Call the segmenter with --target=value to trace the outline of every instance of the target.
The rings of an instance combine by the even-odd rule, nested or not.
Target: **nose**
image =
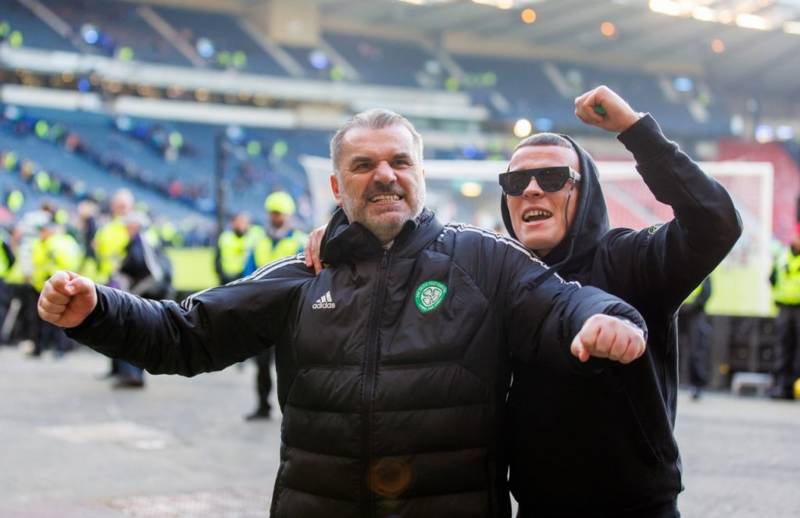
[[[395,170],[391,166],[387,161],[381,161],[375,169],[375,174],[374,178],[375,180],[385,184],[390,184],[394,182],[397,178]]]
[[[530,181],[525,189],[522,194],[523,197],[539,197],[544,195],[544,191],[540,187],[535,177],[531,177]]]

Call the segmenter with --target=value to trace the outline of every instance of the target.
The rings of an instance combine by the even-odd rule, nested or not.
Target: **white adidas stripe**
[[[248,276],[240,279],[235,280],[223,286],[230,286],[250,281],[262,279],[277,269],[293,264],[304,263],[303,253],[284,258],[265,265]],[[192,294],[181,302],[181,307],[186,310],[190,310],[196,297],[209,291],[220,288],[222,286],[214,286]]]

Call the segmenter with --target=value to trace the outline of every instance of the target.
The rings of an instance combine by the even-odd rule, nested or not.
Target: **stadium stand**
[[[598,138],[599,132],[581,125],[573,115],[572,98],[598,83],[608,84],[632,103],[653,113],[670,136],[690,148],[698,139],[719,139],[730,135],[729,115],[718,90],[710,87],[704,79],[692,77],[677,89],[672,75],[552,59],[486,56],[456,51],[438,54],[420,41],[321,27],[318,45],[257,41],[259,35],[240,12],[224,12],[119,1],[112,3],[99,0],[57,1],[40,4],[34,0],[1,0],[2,17],[24,33],[24,47],[104,55],[112,58],[157,64],[149,73],[159,73],[158,64],[194,68],[193,73],[228,74],[217,69],[231,68],[270,80],[309,79],[297,91],[324,90],[328,81],[339,81],[344,90],[367,85],[390,105],[410,116],[426,134],[438,135],[427,143],[426,157],[441,159],[502,159],[508,156],[514,140],[500,136],[519,118],[530,119],[536,131],[568,132],[584,138]],[[131,185],[143,197],[154,197],[154,203],[196,214],[213,214],[214,138],[226,125],[143,118],[115,110],[112,101],[118,94],[102,76],[90,86],[104,103],[100,113],[74,112],[25,107],[26,113],[72,130],[93,153],[85,174],[94,186]],[[308,181],[298,159],[302,154],[325,156],[332,123],[370,103],[336,101],[303,107],[309,113],[324,113],[317,123],[316,116],[271,127],[249,128],[244,124],[227,144],[226,176],[237,205],[260,215],[264,195],[274,189],[285,189],[298,198],[309,197]],[[609,190],[611,218],[638,228],[670,216],[669,210],[630,183],[621,182]],[[786,222],[798,173],[773,151],[733,152],[734,144],[721,145],[720,158],[750,156],[776,163],[776,235],[784,238],[792,225]],[[22,137],[3,132],[3,144],[33,156],[66,176],[77,174],[77,161],[88,161],[29,135]],[[488,118],[469,115],[458,121],[414,105],[422,91],[456,95],[466,93],[464,109],[485,108]],[[256,97],[209,93],[199,98],[190,88],[175,96],[162,86],[149,93],[130,84],[121,86],[125,95],[198,100],[199,111],[205,101],[250,106]],[[291,110],[309,101],[262,94],[259,105]],[[45,5],[68,29],[59,33],[36,5]],[[276,47],[292,65],[274,57]],[[119,56],[120,47],[130,47],[130,55]],[[85,36],[87,27],[96,32],[88,40]],[[113,59],[102,71],[113,71]],[[742,201],[745,210],[753,212],[746,199]],[[474,143],[462,135],[476,134]],[[52,158],[66,153],[64,160]]]
[[[214,13],[166,7],[158,7],[153,10],[175,29],[181,38],[199,50],[203,45],[203,38],[208,45],[208,53],[204,57],[209,65],[224,69],[236,69],[258,74],[285,76],[287,72],[240,28],[236,18],[224,13]]]
[[[19,30],[22,34],[24,46],[74,52],[78,50],[70,41],[58,33],[39,18],[29,9],[21,4],[16,0],[0,0],[0,18],[5,19],[9,22],[13,30]]]
[[[328,32],[322,37],[343,56],[359,73],[362,81],[381,85],[414,87],[427,86],[426,75],[430,62],[435,61],[434,56],[429,55],[423,48],[414,42],[382,39],[360,35],[354,35]]]
[[[190,62],[176,50],[170,42],[160,36],[139,14],[139,7],[134,4],[119,2],[110,3],[99,0],[79,0],[48,2],[50,9],[70,25],[73,31],[81,36],[86,44],[98,53],[110,56],[116,56],[122,48],[129,47],[132,51],[128,59],[184,66],[189,66]]]

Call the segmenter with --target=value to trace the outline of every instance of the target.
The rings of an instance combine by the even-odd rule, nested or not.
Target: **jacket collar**
[[[321,244],[321,258],[324,263],[335,264],[350,261],[367,259],[381,256],[385,249],[376,237],[359,222],[350,223],[342,209],[338,208],[334,213],[329,223]],[[407,221],[393,243],[391,250],[394,255],[404,257],[414,257],[441,233],[443,227],[434,216],[433,212],[425,208],[416,219]]]

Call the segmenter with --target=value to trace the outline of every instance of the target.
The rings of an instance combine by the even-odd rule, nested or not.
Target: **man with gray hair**
[[[356,116],[333,137],[331,188],[342,209],[336,212],[323,241],[322,259],[331,266],[318,275],[305,266],[303,254],[272,262],[242,280],[194,294],[181,303],[148,301],[102,286],[69,272],[58,272],[48,282],[38,303],[41,318],[67,329],[70,336],[108,355],[122,357],[154,373],[175,373],[189,376],[226,367],[275,345],[279,399],[283,413],[281,459],[270,511],[273,517],[509,517],[510,511],[502,437],[504,404],[513,363],[544,361],[566,366],[578,376],[602,367],[607,358],[629,364],[645,352],[645,328],[640,315],[627,304],[597,289],[564,282],[516,242],[473,227],[441,224],[424,205],[425,191],[421,141],[408,120],[385,110],[373,110]]]

